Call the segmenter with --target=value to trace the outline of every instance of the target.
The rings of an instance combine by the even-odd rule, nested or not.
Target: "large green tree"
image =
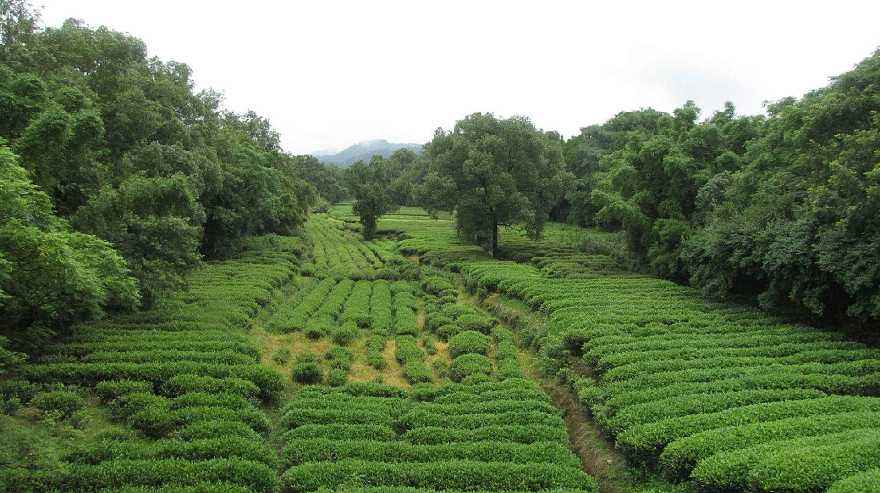
[[[475,113],[457,122],[451,131],[438,130],[426,149],[431,164],[423,188],[425,203],[432,209],[455,210],[457,227],[462,239],[486,246],[493,256],[498,255],[499,227],[505,225],[522,224],[531,236],[536,237],[540,235],[551,210],[564,193],[572,176],[564,170],[560,142],[535,128],[527,118],[519,117],[500,119],[491,114]]]
[[[392,181],[388,164],[385,159],[378,155],[373,157],[369,163],[359,161],[350,167],[348,171],[351,194],[354,200],[353,210],[360,220],[364,238],[368,240],[373,238],[376,232],[379,218],[386,213],[391,212],[398,207],[388,186]]]
[[[51,198],[31,181],[26,170],[19,164],[19,158],[0,140],[0,330],[12,337],[17,346],[33,349],[49,336],[79,321],[100,317],[107,310],[131,309],[139,302],[136,280],[131,277],[126,263],[110,244],[94,236],[72,231],[65,220],[53,214]]]

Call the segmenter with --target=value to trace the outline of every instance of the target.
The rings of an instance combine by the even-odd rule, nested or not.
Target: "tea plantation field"
[[[880,459],[880,352],[833,331],[789,324],[750,308],[708,303],[687,287],[628,272],[615,254],[618,236],[551,224],[544,239],[535,242],[513,228],[502,231],[502,261],[458,241],[448,218],[433,218],[418,209],[404,209],[382,219],[380,240],[363,242],[346,204],[311,218],[300,236],[255,238],[238,259],[208,264],[190,276],[188,288],[162,300],[152,310],[80,326],[2,382],[4,449],[0,471],[2,491],[249,492],[608,491],[876,492]],[[572,421],[598,428],[609,463],[617,454],[626,459],[627,482],[605,477],[610,473],[583,458],[583,440],[573,435]],[[574,396],[578,409],[562,407],[541,385],[552,385]]]
[[[0,383],[4,405],[4,436],[10,436],[0,470],[1,491],[251,492],[366,491],[598,491],[598,484],[571,449],[562,412],[536,382],[525,377],[516,336],[497,319],[462,298],[453,275],[416,264],[400,255],[395,239],[362,242],[348,223],[325,214],[312,217],[300,237],[265,237],[254,240],[239,259],[209,264],[190,277],[188,289],[162,300],[154,309],[126,318],[116,318],[78,327],[73,336],[53,343],[40,357]],[[45,441],[36,451],[29,442],[36,437]]]

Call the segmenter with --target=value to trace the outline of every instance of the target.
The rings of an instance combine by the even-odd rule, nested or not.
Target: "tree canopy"
[[[377,154],[369,163],[358,161],[348,169],[349,188],[354,199],[353,206],[353,211],[360,219],[364,239],[373,239],[377,229],[378,220],[382,215],[392,211],[399,206],[388,185],[392,182],[391,169],[388,162]]]
[[[491,114],[475,113],[458,122],[452,131],[437,130],[433,139],[426,147],[431,163],[423,188],[423,197],[428,208],[455,211],[457,228],[462,238],[485,246],[493,255],[497,255],[499,225],[522,224],[534,238],[540,235],[551,210],[563,194],[570,176],[563,168],[561,142],[536,129],[527,118],[519,117],[500,119]]]
[[[300,226],[317,198],[315,187],[307,181],[309,160],[288,155],[281,150],[279,136],[266,119],[254,113],[236,114],[223,110],[218,92],[195,91],[189,66],[149,56],[142,40],[103,27],[94,28],[70,19],[61,26],[42,28],[38,17],[24,1],[3,2],[0,11],[0,135],[3,139],[4,186],[27,191],[31,201],[18,203],[15,216],[4,219],[0,253],[4,267],[4,289],[4,319],[24,328],[37,324],[57,327],[100,316],[103,310],[151,304],[161,292],[180,287],[186,273],[206,259],[221,258],[235,253],[242,239],[252,235],[291,232]],[[63,263],[79,263],[57,287],[64,294],[36,296],[29,290],[50,289],[54,262],[60,277]],[[27,280],[26,262],[39,262],[48,275]],[[55,245],[42,256],[32,255],[40,245]]]

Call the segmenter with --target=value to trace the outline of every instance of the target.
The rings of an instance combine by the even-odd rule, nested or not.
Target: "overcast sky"
[[[281,134],[285,150],[298,153],[342,148],[359,141],[382,138],[397,142],[425,143],[437,127],[450,128],[457,119],[475,111],[528,115],[538,127],[571,135],[586,125],[602,122],[620,111],[649,107],[668,111],[693,98],[707,115],[731,99],[742,113],[760,113],[764,101],[794,96],[827,84],[829,77],[848,70],[880,46],[880,1],[617,1],[611,2],[563,1],[359,1],[33,0],[43,7],[43,22],[52,27],[73,16],[93,26],[104,25],[144,39],[151,55],[190,64],[198,87],[223,91],[227,108],[237,111],[253,110],[268,117]]]

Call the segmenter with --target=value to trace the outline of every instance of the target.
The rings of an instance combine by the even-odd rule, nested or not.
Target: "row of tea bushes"
[[[123,431],[106,432],[87,440],[63,458],[61,467],[50,469],[3,469],[0,475],[0,491],[100,491],[144,488],[157,491],[230,491],[275,492],[278,487],[278,456],[266,442],[271,423],[258,405],[275,400],[284,386],[280,374],[259,364],[260,351],[245,337],[245,329],[261,308],[277,297],[296,277],[303,244],[298,238],[269,237],[251,240],[251,247],[238,259],[207,264],[189,277],[189,288],[160,301],[154,310],[79,327],[70,339],[49,346],[39,360],[25,366],[15,375],[16,381],[34,384],[76,384],[94,394]]]
[[[694,290],[656,279],[617,272],[603,259],[580,257],[570,252],[538,251],[527,244],[504,251],[508,255],[533,264],[494,260],[453,243],[431,239],[418,227],[411,228],[407,245],[418,245],[423,261],[461,274],[467,288],[482,295],[498,292],[521,301],[547,318],[546,327],[524,328],[523,339],[535,342],[544,371],[567,379],[589,411],[634,463],[661,470],[670,479],[690,481],[705,491],[821,491],[849,475],[880,466],[877,409],[880,386],[880,351],[846,339],[836,332],[786,324],[751,308],[707,303]],[[436,331],[450,319],[428,311],[428,327]],[[591,368],[591,377],[580,373],[581,366]]]
[[[354,482],[362,487],[387,488],[413,487],[428,490],[532,491],[566,489],[596,492],[596,481],[581,471],[579,461],[567,448],[567,435],[560,414],[533,382],[519,379],[468,385],[416,386],[408,394],[396,388],[375,384],[350,384],[341,388],[311,387],[302,391],[286,406],[283,421],[290,430],[285,435],[286,445],[282,455],[286,470],[282,476],[284,491],[299,492],[346,488]]]
[[[527,266],[496,262],[481,262],[461,267],[470,285],[516,296],[549,315],[549,333],[540,343],[548,371],[565,367],[569,357],[578,356],[599,374],[599,381],[582,381],[577,391],[600,424],[634,462],[661,469],[670,479],[692,480],[703,489],[776,491],[787,483],[787,491],[810,491],[826,488],[856,461],[862,467],[880,466],[880,460],[862,451],[880,444],[871,432],[855,447],[834,449],[830,463],[820,465],[803,458],[824,437],[830,440],[842,429],[880,430],[876,415],[843,418],[843,410],[832,407],[804,418],[799,410],[842,394],[856,394],[850,399],[872,409],[874,398],[858,396],[880,394],[880,352],[844,339],[839,333],[786,325],[751,310],[706,304],[688,289],[650,278],[597,278],[586,280],[549,280]],[[802,450],[801,472],[813,480],[791,481],[779,454],[791,450]],[[719,464],[731,464],[739,452],[754,458],[725,468],[725,475],[716,472]],[[789,436],[815,435],[815,441],[790,441]],[[799,423],[779,423],[791,416],[802,416]],[[724,437],[747,435],[749,440],[720,440]],[[654,433],[659,428],[676,430],[675,435]],[[754,416],[747,421],[733,419],[738,413]],[[769,479],[775,475],[786,479],[776,484]],[[839,426],[821,426],[832,421]],[[685,429],[678,423],[691,423]]]

